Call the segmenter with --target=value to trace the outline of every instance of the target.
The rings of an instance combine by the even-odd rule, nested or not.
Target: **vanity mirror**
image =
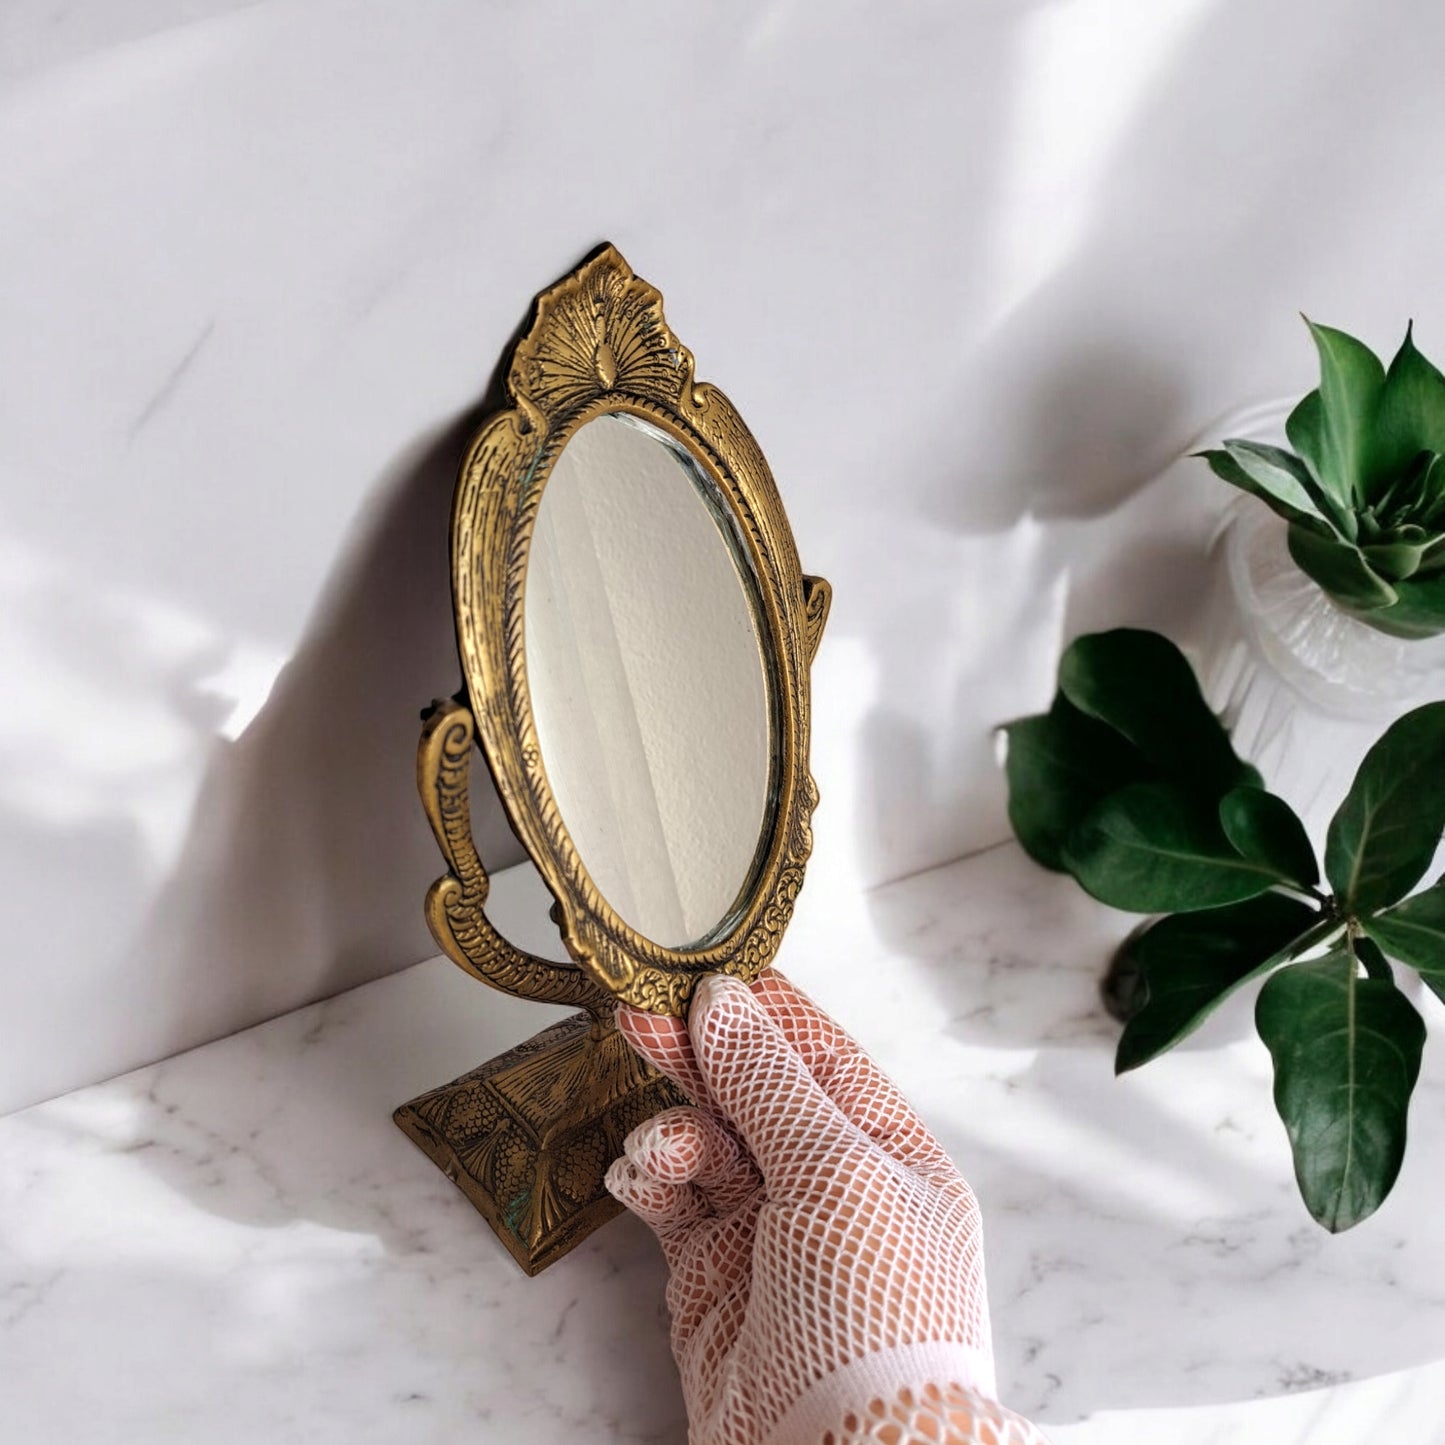
[[[782,503],[758,446],[725,396],[693,376],[693,357],[667,329],[660,296],[608,245],[542,296],[506,372],[507,407],[486,419],[464,458],[455,494],[451,538],[452,584],[464,689],[428,710],[418,753],[418,786],[448,869],[427,894],[426,917],[441,948],[472,975],[510,994],[574,1006],[580,1012],[396,1112],[397,1122],[468,1195],[525,1270],[534,1274],[619,1211],[601,1183],[627,1132],[676,1097],[670,1085],[634,1055],[614,1026],[616,1001],[681,1016],[700,977],[717,970],[752,980],[774,957],[803,879],[817,794],[808,770],[809,670],[830,604],[827,583],[802,574]],[[478,742],[510,822],[546,882],[570,963],[553,962],[512,947],[486,919],[487,875],[472,841],[468,803],[469,763]]]

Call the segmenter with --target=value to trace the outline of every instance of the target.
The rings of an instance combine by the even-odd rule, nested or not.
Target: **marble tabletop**
[[[216,1442],[682,1441],[686,1423],[667,1348],[661,1260],[644,1228],[623,1217],[534,1281],[523,1277],[469,1204],[390,1122],[391,1108],[542,1027],[554,1012],[494,995],[439,958],[194,1051],[0,1119],[0,1439],[33,1442]],[[1414,1108],[1415,1134],[1396,1193],[1373,1219],[1339,1239],[1321,1233],[1296,1199],[1283,1132],[1269,1102],[1267,1058],[1238,1009],[1191,1046],[1122,1081],[1112,1078],[1113,1026],[1097,1005],[1094,980],[1128,924],[1006,846],[845,901],[814,895],[786,944],[788,970],[854,1030],[902,1083],[970,1176],[984,1207],[1002,1397],[1046,1426],[1057,1445],[1362,1444],[1387,1423],[1391,1442],[1445,1442],[1445,1222],[1435,1188],[1445,1166],[1445,1049],[1432,1041]]]

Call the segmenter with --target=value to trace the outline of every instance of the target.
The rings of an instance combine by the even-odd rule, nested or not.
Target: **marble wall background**
[[[1043,700],[1061,638],[1104,621],[1186,626],[1208,581],[1202,548],[1222,498],[1195,466],[1170,466],[1221,413],[1305,388],[1313,369],[1298,309],[1391,346],[1412,313],[1422,345],[1445,350],[1445,194],[1437,184],[1445,13],[1422,3],[1324,0],[1312,7],[1248,0],[941,0],[904,7],[804,0],[722,5],[176,0],[9,0],[0,15],[0,1109],[97,1079],[409,963],[431,951],[416,904],[435,867],[409,776],[417,707],[455,684],[443,563],[451,474],[471,410],[530,296],[606,237],[665,292],[673,325],[748,418],[778,473],[807,566],[834,581],[837,604],[817,673],[820,869],[856,885],[896,877],[989,843],[1005,831],[988,727]],[[518,856],[496,818],[484,838],[497,864]]]

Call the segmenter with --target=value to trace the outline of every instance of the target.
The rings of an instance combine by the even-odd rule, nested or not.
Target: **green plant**
[[[1199,452],[1218,476],[1261,499],[1288,522],[1288,548],[1295,562],[1344,610],[1381,631],[1404,638],[1422,638],[1445,631],[1445,377],[1414,346],[1411,328],[1387,370],[1369,348],[1344,332],[1307,322],[1319,352],[1321,383],[1294,408],[1285,425],[1292,451],[1241,439],[1226,439],[1221,449]]]
[[[1322,873],[1301,820],[1235,752],[1225,728],[1211,712],[1182,653],[1158,633],[1125,629],[1080,637],[1063,655],[1050,711],[1005,725],[1010,819],[1023,848],[1041,865],[1071,874],[1093,897],[1124,911],[1165,915],[1136,934],[1120,953],[1133,981],[1115,1071],[1138,1068],[1192,1033],[1236,988],[1263,977],[1254,1019],[1274,1062],[1274,1100],[1288,1132],[1300,1191],[1312,1217],[1332,1232],[1349,1228],[1376,1210],[1392,1188],[1403,1158],[1409,1101],[1419,1070],[1426,1025],[1398,985],[1389,958],[1416,971],[1432,991],[1445,1000],[1445,878],[1411,897],[1445,833],[1445,702],[1426,704],[1397,719],[1369,750],[1329,827]]]

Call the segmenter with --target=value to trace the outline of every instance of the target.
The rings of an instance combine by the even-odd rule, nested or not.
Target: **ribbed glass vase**
[[[1230,726],[1239,752],[1259,767],[1268,786],[1295,807],[1320,843],[1330,816],[1343,797],[1364,752],[1390,722],[1419,703],[1445,697],[1445,638],[1406,640],[1387,635],[1344,613],[1292,560],[1286,543],[1286,523],[1254,498],[1241,497],[1232,505],[1215,540],[1219,570],[1200,651],[1205,695]]]

